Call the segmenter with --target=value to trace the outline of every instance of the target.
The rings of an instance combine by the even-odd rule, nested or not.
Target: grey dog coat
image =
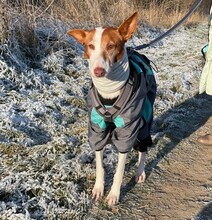
[[[133,90],[129,97],[129,100],[117,110],[116,115],[109,123],[95,106],[96,100],[94,93],[96,88],[92,85],[88,92],[87,101],[89,121],[88,124],[88,135],[89,143],[92,149],[98,151],[104,148],[105,144],[114,144],[119,152],[124,153],[130,151],[133,147],[142,152],[146,151],[148,146],[149,148],[152,143],[150,134],[150,130],[153,119],[153,105],[156,93],[156,82],[149,60],[144,56],[134,51],[129,54],[128,55],[130,67],[130,79],[133,83]],[[104,103],[100,103],[106,108],[113,108],[117,102],[115,100],[112,106]],[[101,96],[99,100],[103,100]]]

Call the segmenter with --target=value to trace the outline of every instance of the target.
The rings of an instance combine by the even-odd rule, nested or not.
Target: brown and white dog
[[[84,56],[88,61],[89,65],[90,72],[92,80],[95,85],[98,92],[103,98],[108,99],[112,99],[119,96],[121,89],[126,82],[130,74],[126,74],[122,76],[122,80],[110,82],[112,81],[107,78],[108,73],[110,75],[111,68],[125,56],[126,56],[126,51],[125,44],[127,40],[131,38],[135,30],[137,23],[138,16],[137,12],[130,17],[121,24],[117,29],[112,27],[105,28],[99,27],[95,29],[91,30],[74,29],[67,32],[70,36],[74,37],[79,43],[83,45],[85,49]],[[106,202],[110,205],[115,205],[119,200],[120,192],[125,166],[127,155],[127,153],[119,153],[118,165],[115,173],[112,186],[110,192],[106,198]],[[93,199],[97,200],[103,196],[104,190],[104,179],[103,156],[103,150],[95,151],[96,157],[96,181],[92,192],[93,196]],[[145,179],[144,163],[145,161],[145,152],[139,152],[138,162],[137,177],[137,183],[143,183]],[[127,65],[125,71],[129,73],[129,65]]]

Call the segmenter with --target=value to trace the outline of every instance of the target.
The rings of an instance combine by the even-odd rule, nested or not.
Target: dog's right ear
[[[137,23],[138,18],[138,14],[136,11],[135,13],[121,24],[118,29],[119,32],[123,38],[125,42],[132,36],[135,30]]]
[[[80,44],[84,45],[85,43],[85,39],[87,35],[87,31],[79,29],[72,29],[74,30],[70,30],[66,33],[69,35],[75,38]]]

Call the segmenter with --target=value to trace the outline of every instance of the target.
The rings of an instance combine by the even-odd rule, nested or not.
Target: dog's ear
[[[136,12],[126,20],[119,26],[118,30],[119,32],[123,38],[125,42],[130,38],[131,38],[135,30],[137,23],[138,17],[138,13]]]
[[[87,31],[79,29],[72,29],[74,30],[70,30],[66,33],[69,35],[75,38],[80,44],[84,45],[86,36],[87,36]]]

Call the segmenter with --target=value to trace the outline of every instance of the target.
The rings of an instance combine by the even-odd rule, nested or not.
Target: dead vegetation
[[[64,49],[65,40],[64,39],[67,28],[74,27],[90,27],[96,25],[106,25],[110,24],[117,25],[125,19],[129,15],[135,11],[139,12],[139,19],[140,23],[149,25],[155,27],[170,27],[182,18],[189,9],[191,5],[195,1],[191,0],[186,1],[180,0],[141,0],[107,0],[103,1],[97,0],[37,0],[1,0],[0,5],[0,16],[1,14],[0,29],[1,55],[5,56],[5,50],[3,43],[7,41],[8,48],[7,57],[10,57],[11,64],[19,68],[31,67],[33,68],[37,67],[41,59],[55,50],[59,50]],[[187,22],[185,25],[191,25],[201,23],[207,20],[210,1],[205,0],[201,6]],[[17,61],[17,57],[21,58],[21,62]]]
[[[181,0],[132,0],[107,0],[103,1],[97,0],[42,0],[1,0],[1,9],[0,13],[2,18],[1,25],[2,34],[1,39],[6,37],[10,28],[14,18],[18,16],[20,18],[20,22],[26,30],[29,30],[29,26],[25,26],[25,22],[29,22],[31,26],[36,25],[36,24],[40,18],[48,18],[59,19],[66,24],[72,24],[90,25],[94,23],[103,25],[111,23],[118,24],[126,18],[126,16],[135,11],[138,11],[140,16],[140,21],[147,23],[152,26],[159,26],[168,27],[174,24],[187,12],[195,0],[189,0],[185,1]],[[197,12],[188,20],[187,24],[195,24],[204,21],[209,13],[210,0],[204,0]],[[27,18],[27,21],[23,22],[21,17]]]
[[[89,86],[89,76],[85,62],[81,56],[82,50],[74,48],[74,43],[65,34],[68,27],[87,27],[110,23],[117,25],[133,11],[138,10],[140,15],[140,21],[151,25],[167,27],[171,25],[187,11],[192,1],[181,1],[183,8],[173,4],[170,0],[162,1],[97,0],[0,0],[0,25],[0,102],[1,106],[0,123],[0,219],[83,219],[91,205],[90,192],[94,183],[94,156],[89,147],[87,137],[87,114],[84,100]],[[183,29],[160,44],[160,50],[153,48],[148,49],[148,56],[159,65],[160,70],[158,74],[159,86],[155,115],[158,117],[164,112],[193,95],[197,91],[198,77],[202,68],[200,48],[207,40],[205,25]],[[154,161],[146,167],[157,171],[155,163],[157,156],[162,157],[165,150],[170,150],[169,143],[166,144],[172,130],[178,127],[178,134],[181,130],[179,124],[187,130],[187,121],[183,125],[178,115],[188,114],[193,115],[193,106],[190,111],[181,109],[174,117],[169,113],[157,120],[157,128],[161,127],[162,131],[156,131],[155,138],[160,140],[151,154],[149,159]],[[142,38],[135,36],[135,43],[147,42],[163,31],[158,29],[144,27],[141,34]],[[114,148],[106,150],[105,160],[108,170],[113,170],[117,160]],[[208,5],[205,10],[203,6],[197,13],[199,23],[208,17]],[[91,213],[97,218],[101,212],[108,213],[103,201],[97,212]],[[139,202],[143,202],[144,193],[140,193]],[[138,207],[135,199],[130,197],[130,201]],[[198,118],[194,114],[194,119],[190,120],[192,124]],[[133,177],[133,169],[127,176]],[[208,101],[199,101],[199,106]],[[174,130],[174,139],[177,135],[176,130]],[[203,4],[210,3],[210,1],[205,0]],[[145,187],[147,193],[149,187]],[[127,195],[133,196],[132,192]]]

